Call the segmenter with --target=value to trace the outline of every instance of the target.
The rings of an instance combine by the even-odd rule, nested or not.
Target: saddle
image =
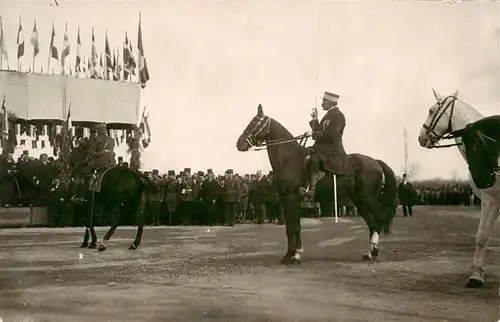
[[[108,171],[116,167],[117,166],[107,166],[95,170],[95,172],[91,175],[89,183],[89,190],[99,193],[101,188],[103,178]]]
[[[470,172],[473,180],[477,187],[481,189],[486,189],[492,187],[496,182],[496,175],[500,168],[498,164],[498,159],[500,152],[500,117],[489,117],[467,125],[464,129],[454,132],[453,135],[457,137],[462,137],[462,142],[465,149],[465,154]]]
[[[344,164],[344,173],[341,174],[337,173],[331,173],[320,167],[320,170],[321,178],[328,174],[333,174],[346,176],[350,176],[354,175],[354,165],[351,161],[351,156],[347,154],[345,154],[345,156],[343,160]],[[310,160],[311,158],[315,153],[316,152],[313,146],[306,147],[308,152],[304,160],[303,165],[304,170],[309,171],[310,164]]]

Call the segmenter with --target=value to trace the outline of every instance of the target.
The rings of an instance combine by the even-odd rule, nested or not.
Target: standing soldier
[[[246,220],[248,204],[249,196],[249,178],[246,174],[243,180],[241,180],[241,189],[240,193],[241,197],[239,205],[240,205],[239,209],[240,217],[240,221],[243,222]]]
[[[265,223],[266,217],[266,204],[268,200],[269,184],[266,178],[262,175],[262,171],[258,170],[256,174],[256,179],[254,182],[254,194],[255,212],[255,216],[258,224],[262,224]]]
[[[16,177],[17,170],[16,165],[14,161],[12,153],[9,153],[5,156],[1,156],[0,165],[0,206],[9,207],[12,203],[13,192],[18,190],[18,185]]]
[[[164,193],[166,204],[167,211],[169,216],[169,224],[172,225],[174,216],[175,216],[177,209],[179,193],[180,193],[180,185],[177,180],[175,174],[175,170],[168,170],[168,177],[167,181],[165,185]]]
[[[191,168],[184,168],[184,177],[181,184],[181,195],[182,209],[183,225],[190,225],[192,221],[193,210],[194,206],[194,182],[191,176]]]
[[[162,205],[164,193],[163,191],[164,187],[164,181],[160,178],[158,169],[154,169],[152,173],[152,190],[151,207],[153,214],[153,220],[152,224],[156,226],[161,224],[162,219]]]
[[[234,226],[234,223],[236,215],[236,208],[239,202],[240,198],[240,183],[237,179],[233,177],[233,169],[227,169],[225,175],[226,175],[224,187],[224,198],[223,200],[225,204],[225,209],[226,225],[230,226]]]

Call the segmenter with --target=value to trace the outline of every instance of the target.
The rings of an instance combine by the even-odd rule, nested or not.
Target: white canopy
[[[0,105],[5,95],[7,110],[14,113],[18,118],[28,120],[65,120],[70,106],[72,121],[113,123],[136,124],[139,116],[140,93],[141,89],[140,84],[136,83],[89,79],[83,79],[66,76],[37,74],[12,71],[0,71]]]

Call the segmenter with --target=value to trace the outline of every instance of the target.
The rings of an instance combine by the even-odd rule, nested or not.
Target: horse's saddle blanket
[[[461,136],[465,151],[467,161],[472,178],[478,188],[483,189],[492,187],[496,182],[496,174],[499,170],[500,142],[500,116],[490,116],[469,124],[465,128],[454,133],[455,136]]]
[[[115,167],[116,166],[110,166],[112,167],[107,167],[99,169],[92,175],[90,180],[89,187],[90,190],[99,193],[101,188],[103,178],[107,172]]]

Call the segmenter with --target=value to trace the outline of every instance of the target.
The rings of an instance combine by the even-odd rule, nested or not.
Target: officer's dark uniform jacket
[[[351,175],[346,163],[346,154],[343,145],[342,135],[346,124],[345,117],[338,107],[334,107],[326,113],[320,122],[317,120],[311,120],[309,123],[313,132],[312,138],[316,141],[313,147],[315,153],[324,169],[325,170],[331,173],[342,175]]]
[[[100,133],[94,137],[90,140],[90,144],[89,153],[92,157],[91,163],[90,165],[92,169],[97,169],[109,166],[116,165],[115,154],[114,152],[115,144],[114,140],[104,133]]]

